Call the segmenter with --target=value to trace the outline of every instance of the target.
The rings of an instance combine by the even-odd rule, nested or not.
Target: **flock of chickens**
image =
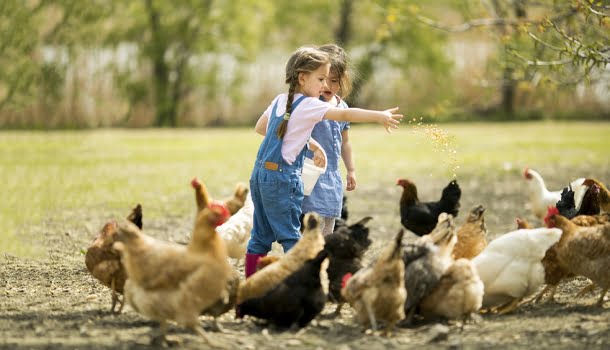
[[[463,225],[456,227],[455,219],[460,209],[461,189],[454,179],[443,189],[440,201],[420,202],[415,184],[411,180],[401,179],[396,183],[404,189],[400,201],[401,224],[420,237],[412,243],[404,244],[402,228],[369,266],[364,266],[363,256],[371,244],[367,225],[372,218],[368,216],[348,226],[346,209],[332,234],[323,237],[320,228],[320,218],[314,213],[307,213],[303,219],[301,240],[282,257],[269,256],[260,260],[257,273],[244,280],[227,258],[243,259],[252,224],[253,205],[246,186],[238,184],[232,197],[223,201],[214,201],[203,183],[194,178],[191,184],[195,192],[197,213],[190,241],[186,245],[158,240],[143,233],[142,206],[136,206],[125,220],[107,222],[87,250],[85,261],[89,272],[112,291],[112,312],[121,312],[125,301],[138,313],[159,322],[160,332],[155,340],[166,340],[167,323],[172,321],[191,329],[213,345],[199,323],[199,316],[213,316],[215,329],[222,331],[216,317],[234,309],[238,318],[250,316],[268,321],[281,328],[303,327],[319,315],[327,302],[337,303],[335,316],[346,302],[355,310],[357,321],[366,329],[376,330],[383,325],[385,334],[389,334],[396,325],[407,326],[423,320],[450,319],[463,320],[478,312],[511,312],[544,284],[547,286],[533,299],[538,302],[550,289],[552,299],[556,287],[563,281],[576,276],[585,276],[593,282],[579,296],[601,286],[602,291],[597,304],[602,307],[610,282],[610,191],[596,179],[577,179],[562,191],[548,192],[541,175],[528,168],[524,174],[530,188],[532,212],[548,227],[531,228],[525,220],[517,219],[517,230],[507,233],[488,243],[483,206],[478,204],[470,212]]]

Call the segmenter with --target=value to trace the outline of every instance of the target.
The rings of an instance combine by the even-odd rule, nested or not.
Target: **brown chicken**
[[[257,263],[257,271],[261,270],[266,267],[279,260],[280,258],[280,256],[269,255],[260,258]]]
[[[346,275],[347,282],[341,292],[343,297],[355,310],[358,321],[366,328],[371,327],[374,332],[378,328],[377,320],[386,322],[385,334],[389,335],[397,323],[404,318],[404,305],[406,297],[406,292],[404,284],[404,264],[402,260],[402,241],[405,230],[401,230],[396,236],[393,243],[385,248],[377,259],[371,266],[361,269],[352,276]]]
[[[595,179],[586,179],[583,183],[584,186],[591,186],[595,183],[600,189],[599,198],[599,202],[601,209],[605,212],[610,212],[610,192],[606,186],[601,182]]]
[[[227,208],[221,203],[210,202],[197,216],[191,240],[187,246],[158,240],[144,234],[134,225],[128,222],[121,223],[114,247],[121,253],[121,258],[128,277],[125,287],[125,299],[137,312],[160,323],[160,340],[165,340],[168,320],[172,320],[195,331],[210,343],[198,320],[199,314],[225,295],[227,281],[231,275],[231,268],[227,260],[226,247],[214,228],[227,220],[230,214]]]
[[[201,315],[209,316],[213,317],[212,329],[218,332],[225,332],[218,322],[218,317],[233,309],[236,304],[238,290],[241,280],[239,273],[235,270],[231,268],[231,272],[227,280],[227,282],[220,298],[212,305],[201,312]]]
[[[470,317],[481,308],[484,292],[484,285],[480,278],[476,269],[470,260],[466,259],[458,259],[445,271],[438,284],[427,296],[423,298],[419,306],[421,315],[426,319],[435,318],[439,316],[448,319],[465,319]]]
[[[254,205],[249,194],[249,190],[242,184],[238,182],[233,197],[224,201],[231,213],[231,218],[225,223],[217,228],[217,232],[223,239],[227,247],[228,256],[239,261],[244,258],[246,250],[247,243],[250,237],[250,232],[253,225],[253,217]],[[195,190],[195,195],[198,211],[203,208],[212,200],[205,185],[196,178],[191,181],[192,186]]]
[[[269,265],[252,275],[241,284],[238,292],[237,305],[248,299],[262,296],[280,283],[285,278],[300,268],[306,260],[313,259],[324,247],[325,241],[320,228],[320,217],[314,213],[307,213],[304,219],[305,228],[301,238],[287,254],[283,256],[277,261]]]
[[[112,290],[112,301],[111,312],[121,313],[124,302],[117,294],[123,294],[124,285],[126,280],[126,273],[120,261],[120,255],[112,246],[116,239],[116,235],[118,231],[118,224],[114,221],[106,223],[90,245],[85,255],[85,263],[88,270],[91,274],[103,284]],[[142,208],[139,203],[126,218],[141,229],[142,227]],[[118,310],[114,310],[118,302],[119,307]]]
[[[544,257],[541,261],[544,269],[544,277],[546,286],[537,294],[533,300],[535,303],[540,302],[546,293],[550,291],[549,298],[546,300],[554,301],[554,296],[558,285],[563,281],[576,276],[566,268],[562,267],[557,258],[556,243],[547,250]],[[580,226],[593,226],[607,221],[609,216],[604,214],[594,216],[580,215],[570,220]],[[517,218],[517,225],[518,229],[529,229],[533,228],[528,222],[520,218]],[[595,284],[591,284],[580,291],[575,297],[579,297],[585,294],[595,288]],[[553,214],[556,210],[549,209]]]
[[[461,258],[471,259],[478,255],[487,245],[487,228],[485,223],[484,214],[485,209],[481,204],[472,209],[465,223],[458,229],[457,234],[458,239],[453,251],[453,258],[457,260]]]
[[[557,258],[561,265],[568,269],[571,273],[584,276],[590,279],[598,286],[602,289],[597,305],[602,306],[604,301],[604,297],[610,286],[610,247],[610,223],[603,224],[589,227],[583,227],[579,226],[562,216],[552,212],[547,218],[547,225],[560,228],[563,232],[556,248]]]
[[[237,183],[234,192],[233,196],[221,201],[228,208],[230,215],[234,215],[236,213],[244,206],[249,190],[243,183]],[[198,211],[200,211],[207,206],[207,204],[213,200],[209,193],[205,184],[196,178],[193,178],[191,182],[192,187],[196,190],[195,195]]]

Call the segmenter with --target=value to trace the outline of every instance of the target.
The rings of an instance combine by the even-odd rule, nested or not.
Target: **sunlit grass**
[[[52,132],[0,132],[0,181],[6,190],[0,205],[0,251],[20,255],[35,255],[41,252],[36,246],[26,245],[18,238],[28,232],[28,228],[50,219],[62,220],[67,213],[87,213],[89,217],[122,216],[137,202],[145,204],[147,216],[183,215],[192,211],[192,192],[189,187],[189,180],[195,175],[206,181],[214,195],[220,197],[228,196],[237,181],[247,182],[261,138],[250,129],[201,129],[197,130],[108,130]],[[593,169],[597,166],[608,167],[610,161],[608,156],[610,123],[461,124],[439,126],[448,136],[449,147],[441,147],[420,130],[414,130],[411,125],[405,123],[390,136],[379,126],[355,126],[350,133],[355,155],[359,189],[393,186],[397,177],[409,177],[418,180],[429,178],[444,180],[453,177],[485,176],[510,171],[520,172],[525,166],[552,171],[573,167],[577,176],[580,168]],[[449,162],[449,150],[454,151],[455,162]]]

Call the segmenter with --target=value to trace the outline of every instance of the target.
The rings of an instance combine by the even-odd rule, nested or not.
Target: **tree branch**
[[[518,26],[524,24],[539,24],[546,23],[548,20],[553,21],[558,21],[570,17],[577,13],[577,9],[571,9],[550,19],[519,19],[497,18],[492,18],[474,19],[457,25],[451,26],[446,25],[427,17],[420,15],[415,15],[415,18],[419,21],[429,26],[445,31],[453,33],[464,32],[478,27],[497,26],[503,26],[507,25],[512,26]]]
[[[510,49],[509,53],[514,56],[520,59],[530,66],[555,66],[568,64],[573,62],[573,60],[571,59],[566,59],[551,61],[547,61],[531,60],[523,56],[516,51]]]

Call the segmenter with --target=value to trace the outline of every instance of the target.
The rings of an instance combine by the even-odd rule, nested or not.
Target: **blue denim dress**
[[[299,231],[300,225],[301,206],[304,197],[301,176],[307,146],[300,152],[293,164],[286,163],[281,154],[282,142],[276,135],[279,126],[283,119],[283,115],[276,115],[277,105],[277,100],[268,121],[266,135],[259,149],[250,181],[251,196],[254,204],[254,215],[253,226],[247,248],[247,254],[267,254],[271,249],[272,242],[276,241],[283,246],[284,252],[288,252],[297,242],[301,236]],[[296,109],[306,96],[302,96],[292,103],[292,112]]]
[[[323,120],[315,125],[311,137],[319,143],[324,149],[326,153],[328,163],[326,172],[320,176],[310,195],[304,198],[302,208],[302,213],[315,212],[325,217],[329,217],[336,218],[340,216],[342,206],[343,186],[340,169],[340,165],[342,138],[341,132],[346,129],[349,129],[349,122],[339,122],[331,120]],[[339,107],[344,108],[349,108],[342,100]],[[313,157],[312,151],[308,151],[308,157]]]

